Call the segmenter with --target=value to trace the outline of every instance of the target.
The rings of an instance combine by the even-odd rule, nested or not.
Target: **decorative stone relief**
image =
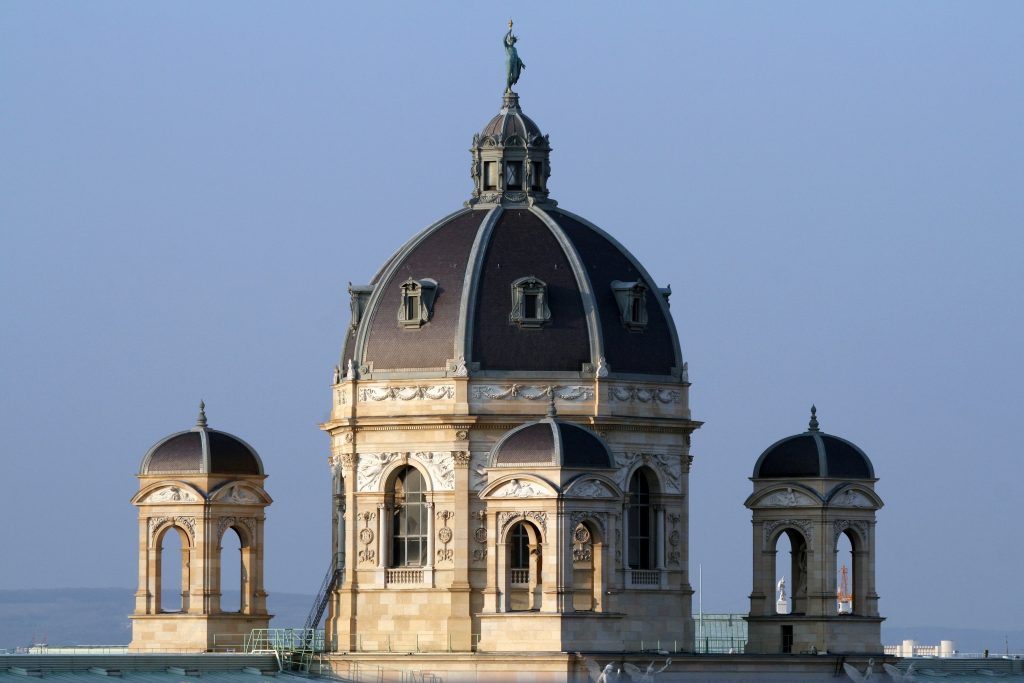
[[[476,492],[482,491],[487,481],[487,472],[483,461],[487,458],[486,454],[471,454],[470,475],[470,487]]]
[[[346,393],[342,387],[337,387],[335,390],[335,403],[338,405],[344,405],[346,402]],[[337,382],[334,383],[337,384]]]
[[[148,495],[143,502],[148,503],[191,502],[197,502],[198,498],[192,492],[177,486],[169,486],[160,489]]]
[[[457,439],[463,441],[468,440],[469,434],[467,430],[457,430],[455,435]]]
[[[351,453],[335,453],[327,459],[334,475],[342,468],[348,468],[352,466],[354,459],[354,455]]]
[[[632,386],[610,386],[608,392],[609,401],[649,403],[654,402],[664,404],[679,403],[681,398],[681,392],[677,389],[658,387]]]
[[[590,532],[583,523],[577,523],[574,529],[572,537],[572,553],[574,562],[582,562],[589,561],[593,558],[592,540]]]
[[[572,496],[592,498],[611,498],[615,497],[615,493],[605,484],[595,479],[590,479],[574,483],[566,493],[566,495]]]
[[[801,531],[806,541],[809,548],[813,545],[813,526],[811,520],[803,520],[785,519],[765,522],[763,530],[763,544],[766,549],[769,549],[769,542],[772,535],[775,530],[780,527],[793,527]]]
[[[872,502],[861,492],[851,489],[847,489],[831,502],[833,506],[852,507],[873,507]]]
[[[249,533],[251,538],[255,538],[256,526],[256,519],[245,517],[225,517],[218,520],[217,538],[221,539],[227,528],[234,526],[242,525]]]
[[[175,517],[163,516],[161,517],[149,518],[148,523],[151,541],[155,533],[163,524],[168,523],[178,526],[186,530],[191,542],[195,540],[195,520],[193,517],[177,516]]]
[[[668,549],[668,563],[672,565],[680,565],[681,553],[679,549],[681,540],[681,536],[678,527],[682,517],[677,513],[668,513],[667,519],[671,527],[668,537],[669,548]]]
[[[424,386],[411,386],[383,387],[375,388],[360,388],[359,393],[359,400],[364,402],[371,401],[397,400],[401,401],[422,400],[441,400],[454,398],[455,389],[454,385],[434,385]]]
[[[848,529],[853,529],[860,537],[863,541],[867,542],[869,537],[869,525],[867,522],[858,520],[837,520],[833,522],[834,544],[837,544],[841,533]]]
[[[643,464],[656,470],[660,475],[666,493],[680,493],[681,462],[679,458],[660,453],[629,452],[615,454],[615,459],[619,469],[617,473],[619,487],[625,490],[627,488],[626,477],[635,464]]]
[[[622,536],[621,529],[617,526],[614,533],[615,539],[615,554],[616,566],[622,566]],[[616,521],[619,521],[618,516]]]
[[[498,513],[498,523],[499,529],[503,532],[506,527],[512,522],[519,519],[525,519],[534,522],[541,530],[544,535],[546,535],[546,528],[547,512],[543,511],[503,511]]]
[[[507,400],[527,400],[531,401],[549,398],[553,393],[556,399],[566,401],[593,400],[594,393],[592,388],[584,385],[529,385],[513,384],[511,385],[478,385],[473,387],[473,395],[474,399]]]
[[[479,519],[480,526],[474,530],[473,534],[474,540],[478,547],[473,549],[472,554],[472,560],[477,563],[483,562],[486,558],[487,554],[487,547],[486,547],[488,535],[486,525],[487,515],[485,510],[476,511],[475,516]]]
[[[465,451],[453,451],[452,454],[454,465],[457,469],[467,469],[469,466],[471,458],[469,453]]]
[[[468,372],[466,360],[464,356],[460,355],[458,358],[447,360],[447,370],[450,375],[456,377],[467,377],[469,373]]]
[[[376,519],[376,513],[371,511],[366,511],[357,515],[357,519],[363,520],[364,528],[359,531],[358,538],[363,547],[358,552],[358,560],[360,564],[372,563],[376,561],[376,553],[372,545],[375,538],[374,531],[370,528],[370,524]]]
[[[443,547],[436,551],[437,563],[450,562],[453,560],[454,552],[449,546],[453,538],[453,531],[448,525],[448,521],[455,516],[455,512],[451,510],[441,510],[436,513],[437,519],[441,520],[443,525],[437,532],[437,537]]]
[[[512,479],[494,491],[491,495],[494,497],[513,497],[524,498],[550,495],[551,492],[532,482],[516,479]]]
[[[429,472],[433,485],[434,490],[454,490],[454,458],[450,452],[416,452],[411,455],[411,459],[421,464]]]
[[[218,491],[214,497],[218,501],[235,504],[260,504],[262,501],[253,491],[236,483],[232,483]]]
[[[762,505],[774,507],[793,507],[814,505],[815,501],[809,496],[803,493],[795,491],[791,488],[788,488],[784,491],[779,491],[769,496],[763,501]]]
[[[356,482],[358,491],[372,491],[377,489],[384,469],[400,455],[397,451],[387,453],[359,453]]]
[[[603,518],[605,513],[586,511],[575,511],[570,514],[570,523],[574,526],[585,520],[595,524],[600,530],[603,535],[605,532],[605,523]]]

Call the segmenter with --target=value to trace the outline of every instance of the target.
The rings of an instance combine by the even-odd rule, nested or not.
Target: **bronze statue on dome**
[[[507,85],[506,92],[512,92],[512,86],[518,82],[521,72],[525,65],[519,57],[515,44],[518,41],[512,31],[513,21],[509,20],[509,29],[503,40],[506,52],[506,67]]]

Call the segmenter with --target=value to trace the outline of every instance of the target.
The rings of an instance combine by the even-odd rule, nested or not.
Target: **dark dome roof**
[[[583,427],[550,417],[526,424],[509,431],[496,443],[491,455],[490,467],[551,465],[580,468],[613,468],[613,460],[607,447],[601,439]]]
[[[757,479],[770,478],[794,478],[815,477],[849,479],[875,479],[874,471],[870,460],[860,448],[845,439],[820,432],[816,416],[816,409],[812,406],[812,415],[808,431],[779,440],[763,452],[755,465],[753,477]]]
[[[495,117],[491,119],[479,135],[484,138],[491,138],[500,143],[514,136],[522,138],[522,144],[533,141],[542,135],[539,126],[531,119],[522,112],[518,105],[518,96],[514,100],[514,104],[510,104],[507,94],[505,105]]]
[[[175,433],[159,441],[146,453],[140,468],[140,474],[175,473],[202,474],[220,474],[263,475],[262,461],[254,449],[238,437],[222,431],[208,429],[203,404],[201,404],[197,425],[191,430]]]
[[[447,216],[413,238],[385,263],[369,286],[353,287],[353,317],[341,362],[374,371],[445,371],[454,359],[464,358],[470,371],[554,371],[581,372],[585,363],[595,367],[602,361],[611,373],[679,376],[682,357],[666,296],[636,259],[608,234],[574,214],[552,207],[497,208],[466,208]],[[551,318],[536,326],[516,325],[511,318],[513,285],[524,277],[544,282]],[[411,280],[432,283],[432,309],[426,323],[405,327],[397,319],[402,300],[403,285]],[[632,286],[641,293],[642,325],[628,326],[623,319],[622,288]]]

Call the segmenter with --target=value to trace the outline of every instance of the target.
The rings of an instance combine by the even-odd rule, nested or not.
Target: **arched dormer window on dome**
[[[551,320],[551,313],[548,303],[547,284],[534,276],[526,276],[516,280],[511,284],[512,308],[510,315],[510,321],[521,327],[536,328],[540,327]]]
[[[417,280],[410,278],[401,284],[401,300],[398,312],[398,323],[405,328],[418,328],[430,320],[433,310],[434,301],[437,289],[437,282],[429,278]]]
[[[646,301],[647,287],[640,281],[625,282],[614,280],[611,285],[620,313],[620,318],[624,326],[631,331],[641,331],[646,328],[648,320]]]

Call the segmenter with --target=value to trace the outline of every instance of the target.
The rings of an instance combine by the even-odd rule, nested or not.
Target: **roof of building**
[[[189,430],[175,433],[161,439],[147,451],[140,467],[140,474],[161,474],[165,473],[253,475],[264,475],[262,459],[253,448],[239,437],[228,433],[208,428],[205,410],[205,404],[201,402],[196,426]]]
[[[525,424],[511,430],[499,439],[492,450],[490,462],[491,467],[514,466],[536,466],[551,465],[572,468],[614,468],[614,460],[605,442],[588,429],[570,422],[564,421],[550,415],[542,420]]]
[[[849,441],[820,431],[816,413],[816,407],[812,406],[808,431],[778,440],[763,452],[755,465],[753,475],[754,479],[777,478],[806,478],[875,479],[874,471],[870,460],[861,449]]]

